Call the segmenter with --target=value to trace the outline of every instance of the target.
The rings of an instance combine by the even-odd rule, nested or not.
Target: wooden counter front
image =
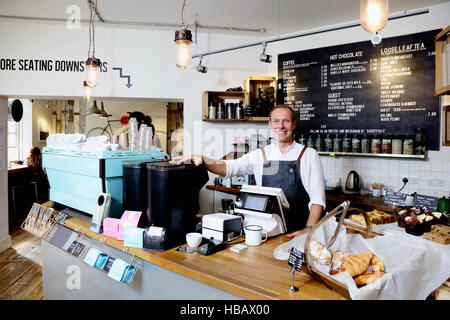
[[[249,247],[241,253],[232,252],[229,248],[209,256],[204,256],[196,252],[191,254],[176,251],[176,248],[161,252],[146,251],[142,249],[127,247],[128,251],[139,258],[182,275],[246,299],[257,300],[279,299],[284,300],[345,300],[342,296],[314,279],[303,270],[295,273],[295,285],[300,291],[291,294],[288,290],[292,283],[292,276],[289,272],[291,268],[286,261],[276,260],[273,255],[274,249],[279,245],[291,239],[286,236],[282,235],[277,237],[269,239],[258,247]],[[123,242],[103,235],[94,233],[89,230],[89,223],[75,218],[70,218],[65,221],[65,225],[71,228],[82,232],[89,237],[102,240],[107,244],[120,249],[124,249]]]

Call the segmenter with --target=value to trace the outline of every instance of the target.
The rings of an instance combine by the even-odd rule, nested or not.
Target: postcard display
[[[93,268],[108,276],[110,278],[122,283],[131,284],[136,274],[140,268],[140,260],[135,257],[132,253],[128,252],[128,246],[121,249],[106,244],[106,239],[99,240],[86,236],[79,228],[73,229],[64,225],[64,221],[68,216],[64,212],[60,212],[53,217],[55,211],[53,208],[47,207],[34,203],[27,217],[21,227],[23,229],[38,237],[43,239],[62,250],[80,259]]]
[[[433,95],[435,84],[435,44],[433,38],[441,29],[413,34],[383,39],[381,44],[375,48],[369,40],[361,42],[282,54],[278,55],[278,90],[277,94],[278,104],[290,105],[296,113],[297,131],[304,134],[324,134],[391,135],[412,135],[417,128],[425,129],[427,137],[427,150],[439,150],[440,120],[439,98]]]

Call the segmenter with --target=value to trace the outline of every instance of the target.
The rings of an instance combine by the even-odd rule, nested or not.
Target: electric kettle
[[[351,193],[354,194],[359,193],[360,187],[360,178],[357,172],[353,170],[349,172],[345,185],[345,190],[347,193]]]

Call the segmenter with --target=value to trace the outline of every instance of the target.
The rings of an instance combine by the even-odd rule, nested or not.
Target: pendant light
[[[184,0],[182,8],[182,29],[175,31],[175,41],[174,39],[175,44],[174,57],[176,66],[182,70],[186,69],[192,62],[192,35],[191,31],[187,29],[184,20],[184,12],[185,4],[186,0]]]
[[[99,59],[95,57],[95,24],[94,20],[95,16],[95,13],[97,9],[97,0],[94,1],[96,2],[88,1],[88,5],[90,10],[89,31],[89,42],[88,57],[85,63],[86,75],[86,82],[91,88],[97,86],[99,80],[100,66],[101,63]],[[92,54],[91,51],[91,46],[92,48]]]
[[[86,81],[83,81],[84,95],[85,100],[88,102],[92,99],[93,95],[93,91],[91,87],[88,85]]]
[[[360,0],[360,19],[362,28],[367,31],[375,34],[379,31],[386,25],[388,18],[388,0]]]
[[[95,117],[99,117],[103,114],[102,113],[99,108],[98,110],[96,99],[95,101],[94,99],[93,105],[87,110],[86,115],[91,115]]]

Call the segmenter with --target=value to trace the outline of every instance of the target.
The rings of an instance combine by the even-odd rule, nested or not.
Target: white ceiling
[[[267,31],[259,35],[266,37],[279,35],[352,21],[359,20],[359,0],[187,0],[185,10],[185,22],[190,25],[194,24],[214,26],[248,28],[263,28]],[[183,0],[97,0],[98,11],[103,20],[128,22],[181,24],[181,11]],[[81,10],[81,20],[89,19],[87,0],[0,0],[0,16],[12,16],[67,19],[68,15],[65,10],[71,5],[78,5]],[[450,0],[390,0],[389,5],[389,14],[428,7],[433,5],[450,1]],[[234,33],[239,31],[225,31]]]

